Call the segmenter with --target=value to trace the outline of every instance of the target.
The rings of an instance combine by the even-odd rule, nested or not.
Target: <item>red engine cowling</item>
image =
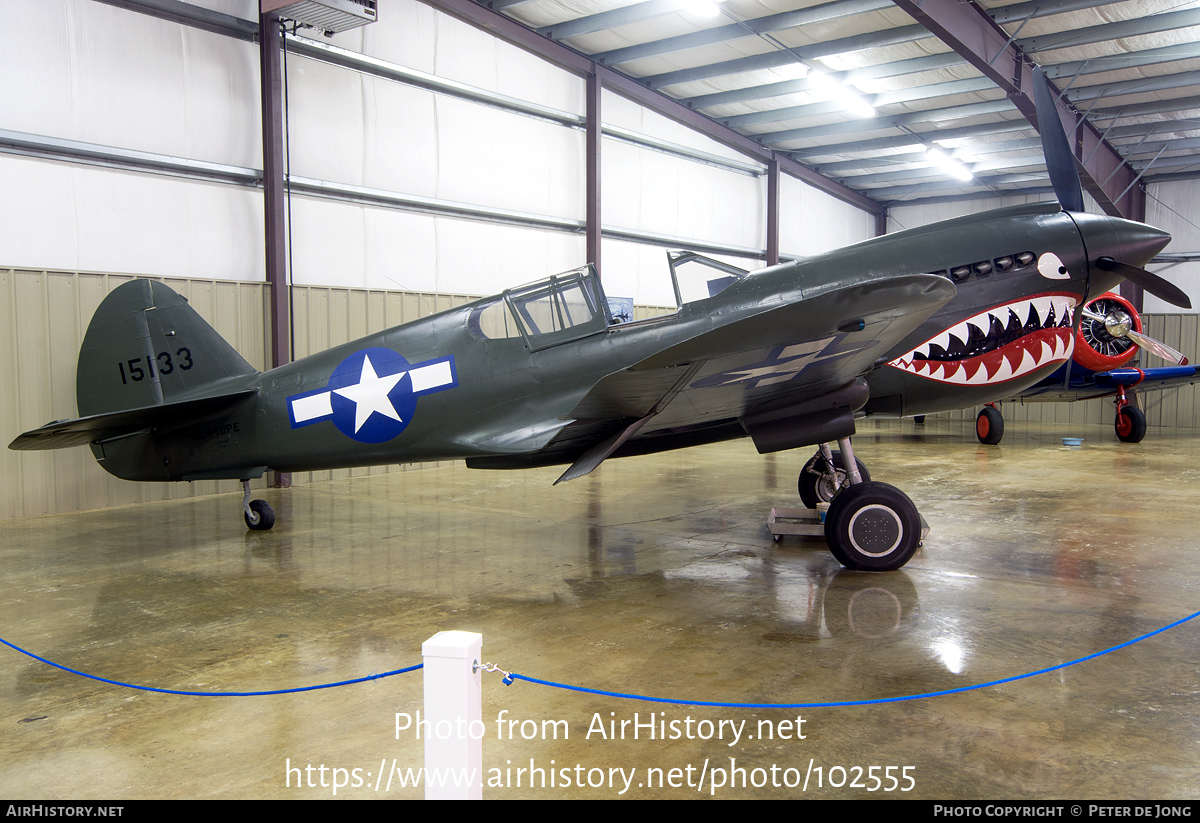
[[[1073,358],[1076,363],[1090,370],[1099,372],[1121,367],[1130,361],[1137,352],[1137,345],[1129,337],[1115,337],[1108,332],[1104,322],[1084,317],[1076,336]],[[1132,330],[1142,333],[1142,322],[1138,313],[1130,302],[1120,295],[1110,292],[1104,294],[1089,302],[1086,307],[1090,312],[1107,317],[1114,312],[1123,312],[1130,318]]]

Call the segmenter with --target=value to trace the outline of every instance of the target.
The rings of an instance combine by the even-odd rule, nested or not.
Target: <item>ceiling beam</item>
[[[977,77],[878,93],[874,96],[864,95],[864,100],[877,108],[887,105],[972,92],[995,91],[995,85],[987,78]],[[735,128],[752,125],[777,122],[845,110],[845,103],[835,98],[830,100],[724,117],[714,115],[714,119]]]
[[[640,78],[643,83],[655,89],[687,82],[749,71],[795,64],[798,60],[809,60],[831,55],[927,39],[932,36],[920,26],[907,26],[867,33],[783,51],[777,51]]]
[[[912,124],[926,122],[940,122],[1002,112],[1013,111],[1013,103],[1006,98],[942,109],[936,109],[906,113],[889,117],[881,117],[852,120],[812,127],[787,130],[754,135],[757,139],[768,145],[838,134],[852,134],[906,126]],[[920,142],[920,138],[910,137],[910,143]],[[1028,128],[1028,124],[1022,124],[1022,128]]]
[[[843,82],[854,83],[861,80],[893,77],[950,67],[964,63],[963,59],[953,52],[938,54],[864,67],[845,72],[841,77]],[[775,97],[808,90],[809,84],[806,79],[784,81],[685,98],[680,101],[694,108],[705,108],[723,104]]]
[[[1058,32],[1027,38],[1020,41],[1023,50],[1032,53],[1079,46],[1200,25],[1200,10],[1193,9],[1163,13],[1103,24],[1068,31]],[[911,4],[909,0],[904,0],[900,5]]]
[[[543,26],[535,30],[537,33],[556,41],[656,18],[676,11],[684,6],[683,0],[647,0],[635,4]]]
[[[1020,22],[1030,17],[1043,17],[1102,6],[1115,4],[1125,0],[1053,0],[1052,4],[1043,0],[1031,0],[1000,8],[986,9],[987,13],[998,23]]]
[[[592,55],[599,61],[607,65],[614,65],[624,62],[742,38],[755,36],[842,18],[891,7],[891,0],[835,0],[823,4],[715,27],[659,40],[637,44]]]
[[[181,0],[98,0],[105,4],[163,19],[253,43],[257,38],[259,29],[259,20],[249,20],[198,6]]]
[[[1036,106],[1031,96],[1033,85],[1032,66],[1019,48],[1014,47],[1008,34],[975,3],[962,3],[957,0],[893,0],[896,4],[998,85],[1030,123],[1037,124]],[[1136,209],[1136,194],[1130,190],[1138,174],[1125,163],[1114,147],[1104,141],[1098,131],[1062,100],[1058,98],[1057,107],[1081,170],[1083,185],[1107,213],[1114,216],[1133,215]]]
[[[472,0],[423,0],[426,5],[477,27],[582,77],[596,73],[605,88],[676,121],[765,164],[777,158],[782,171],[842,201],[873,214],[882,214],[882,207],[872,199],[822,175],[786,156],[778,156],[754,140],[718,123],[702,114],[612,69],[596,64],[588,57],[538,34],[520,23],[480,5]]]
[[[897,207],[910,206],[917,206],[982,199],[989,199],[997,197],[1012,196],[1043,198],[1053,201],[1054,197],[1054,192],[1051,186],[1035,187],[1022,186],[1018,188],[993,190],[918,198],[907,200],[899,200],[885,201],[889,211]]]
[[[1022,119],[1020,120],[1007,120],[986,124],[948,129],[938,129],[922,132],[913,131],[902,135],[869,139],[855,142],[838,142],[797,149],[787,150],[788,154],[801,158],[824,156],[837,156],[861,152],[884,151],[898,148],[913,147],[934,142],[1018,131],[1026,131],[1032,127]]]

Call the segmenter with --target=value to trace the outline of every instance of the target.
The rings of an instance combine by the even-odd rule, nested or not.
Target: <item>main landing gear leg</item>
[[[844,488],[854,481],[849,477],[845,467],[852,465],[862,481],[870,480],[870,475],[863,463],[856,458],[846,459],[844,451],[833,450],[826,444],[821,444],[817,452],[803,468],[798,478],[798,493],[805,508],[816,509],[818,503],[829,503]]]
[[[838,443],[845,465],[851,467],[848,472],[849,486],[842,489],[832,500],[825,521],[825,537],[831,553],[847,569],[873,571],[888,571],[898,569],[905,565],[921,544],[922,536],[921,518],[915,506],[905,493],[891,485],[862,478],[848,438],[840,438]],[[828,447],[822,445],[822,454]]]
[[[275,515],[272,508],[265,500],[259,499],[251,500],[250,480],[244,478],[241,482],[244,492],[243,501],[244,517],[247,527],[252,530],[268,530],[272,528],[275,522]]]

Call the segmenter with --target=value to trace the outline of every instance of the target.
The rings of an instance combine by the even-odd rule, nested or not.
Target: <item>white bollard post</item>
[[[441,631],[422,644],[424,664],[425,754],[425,799],[482,799],[482,741],[484,727],[481,716],[481,656],[482,634],[459,631]]]

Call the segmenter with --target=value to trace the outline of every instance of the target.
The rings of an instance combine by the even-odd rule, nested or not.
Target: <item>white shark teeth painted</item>
[[[1004,382],[1057,362],[1063,362],[1071,356],[1073,348],[1072,310],[1078,299],[1070,294],[1048,294],[1017,301],[993,308],[962,321],[889,364],[910,373],[940,382],[964,385],[980,385]],[[1000,347],[998,338],[1007,334],[1014,318],[1025,332]],[[948,356],[952,351],[965,353],[955,359]],[[990,337],[993,343],[989,349],[984,342]],[[931,352],[938,358],[930,360]]]
[[[1024,327],[1031,323],[1044,329],[1052,309],[1056,326],[1070,325],[1071,310],[1076,300],[1073,296],[1059,295],[1045,295],[996,307],[961,322],[918,347],[900,359],[910,359],[914,356],[925,360],[929,357],[931,346],[938,346],[944,351],[949,351],[954,337],[963,346],[971,339],[971,330],[976,330],[978,340],[989,335],[994,319],[1002,330],[1009,326],[1011,313],[1015,313]]]

